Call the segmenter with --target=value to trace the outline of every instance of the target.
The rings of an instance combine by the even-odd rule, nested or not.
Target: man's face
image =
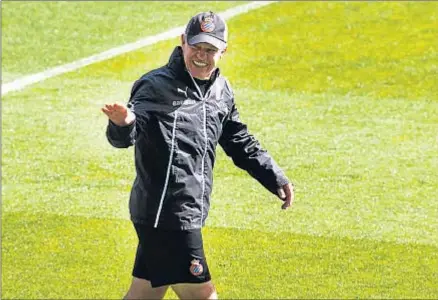
[[[217,63],[225,52],[225,50],[220,50],[210,44],[206,43],[200,43],[193,45],[189,45],[186,40],[184,35],[182,34],[181,39],[184,59],[186,67],[192,76],[198,79],[209,79],[211,75],[216,68]]]

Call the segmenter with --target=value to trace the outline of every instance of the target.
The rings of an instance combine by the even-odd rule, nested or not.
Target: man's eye
[[[216,52],[216,50],[214,49],[207,49],[207,53],[211,54],[215,54]]]

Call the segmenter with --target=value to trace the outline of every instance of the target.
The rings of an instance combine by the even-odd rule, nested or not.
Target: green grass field
[[[438,2],[280,2],[229,19],[230,38],[229,49],[220,66],[233,85],[241,118],[296,184],[296,200],[292,210],[281,211],[280,202],[244,172],[240,170],[218,149],[212,207],[204,232],[205,246],[210,267],[220,298],[295,298],[318,299],[337,298],[438,299],[438,51]],[[107,119],[100,111],[101,105],[114,101],[127,102],[133,81],[147,71],[166,63],[173,48],[179,41],[175,38],[55,77],[2,97],[2,299],[120,299],[128,289],[137,240],[128,215],[128,195],[134,178],[133,151],[112,148],[104,137]],[[243,2],[2,2],[2,79],[4,83],[184,24],[192,14],[211,8],[219,12]],[[169,291],[167,298],[176,297]]]

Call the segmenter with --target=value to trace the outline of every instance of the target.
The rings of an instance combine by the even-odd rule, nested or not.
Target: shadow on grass
[[[212,274],[221,298],[418,298],[438,298],[437,280],[438,252],[436,247],[424,245],[386,243],[367,240],[336,239],[287,233],[267,233],[261,231],[206,227],[204,231],[205,249]],[[137,240],[131,223],[126,220],[98,219],[70,216],[2,212],[2,299],[42,299],[120,299],[124,294],[131,280],[130,276]],[[174,294],[168,293],[167,299]]]

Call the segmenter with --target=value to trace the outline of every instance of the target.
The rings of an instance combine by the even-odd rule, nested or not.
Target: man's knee
[[[167,291],[168,286],[164,286],[155,288],[152,287],[150,282],[144,279],[133,277],[131,285],[127,293],[124,298],[125,300],[130,299],[162,299]]]
[[[180,299],[217,299],[217,293],[213,283],[210,281],[205,283],[199,284],[177,284],[172,286],[172,290],[173,289]]]
[[[202,298],[209,299],[217,299],[217,295],[215,287],[211,282],[207,282],[202,288]]]

